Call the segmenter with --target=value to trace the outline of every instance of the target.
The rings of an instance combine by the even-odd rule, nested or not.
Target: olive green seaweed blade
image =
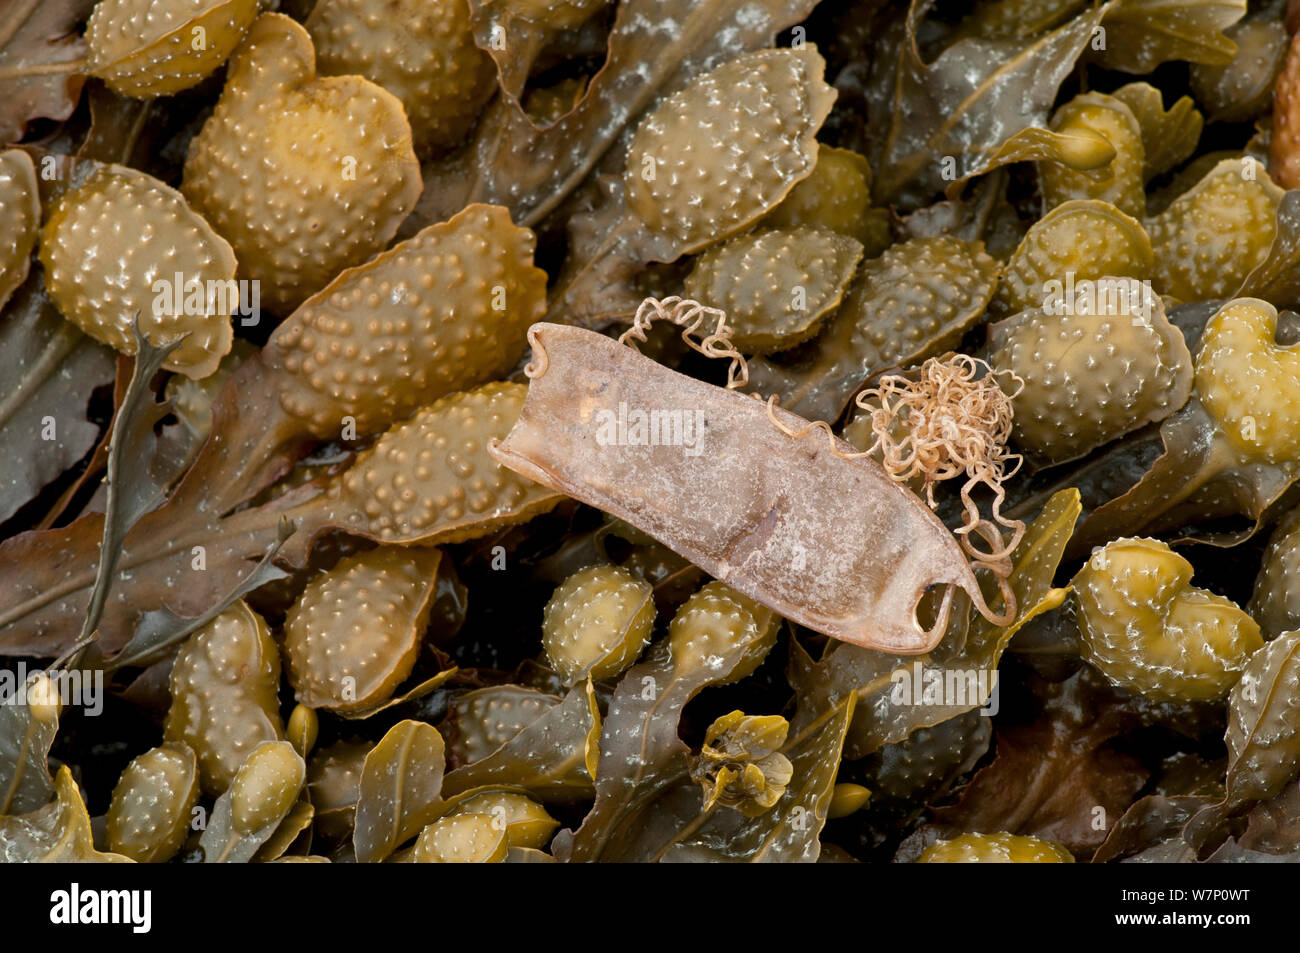
[[[99,851],[94,844],[90,818],[80,791],[68,766],[63,764],[59,769],[54,782],[56,800],[32,812],[15,816],[0,816],[0,863],[132,863],[131,859],[120,854]]]
[[[1183,0],[1173,5],[1166,0],[1125,0],[1108,4],[1102,23],[1108,39],[1103,47],[1088,54],[1107,68],[1133,73],[1147,73],[1162,63],[1174,60],[1186,60],[1193,63],[1223,65],[1231,62],[1236,46],[1223,31],[1241,19],[1247,11],[1247,0]]]
[[[479,762],[495,752],[548,711],[562,702],[560,698],[526,686],[507,684],[481,688],[459,696],[451,701],[441,728],[446,737],[448,761],[457,768]]]
[[[611,698],[601,731],[594,804],[578,830],[557,833],[553,848],[556,858],[567,861],[624,860],[636,857],[641,829],[654,815],[658,793],[689,773],[689,750],[677,735],[683,707],[707,686],[722,683],[739,673],[750,673],[770,647],[780,620],[767,610],[716,582],[694,596],[677,614],[683,623],[652,648],[643,661],[626,672]],[[696,798],[700,788],[692,781]]]
[[[285,619],[283,645],[289,680],[301,704],[337,711],[360,711],[385,702],[415,666],[431,609],[441,552],[431,548],[382,547],[346,558],[330,570],[312,579]]]
[[[395,725],[366,756],[361,770],[353,841],[357,860],[362,863],[382,861],[406,841],[416,836],[437,813],[445,766],[445,748],[442,737],[434,727],[424,722],[405,720]]]
[[[683,296],[725,311],[733,328],[732,340],[742,353],[765,353],[787,349],[815,335],[823,318],[840,303],[861,257],[863,247],[854,239],[824,229],[803,227],[752,232],[710,249],[701,256],[685,284]]]
[[[1017,619],[1010,626],[997,626],[975,615],[964,633],[958,620],[951,623],[943,641],[927,655],[907,658],[850,645],[834,645],[815,663],[802,652],[793,655],[789,674],[799,700],[791,731],[802,732],[851,693],[859,698],[857,713],[845,743],[846,756],[859,759],[889,744],[903,741],[919,729],[934,726],[976,708],[997,703],[990,698],[998,686],[998,664],[1013,635],[1028,621],[1063,604],[1069,589],[1053,587],[1053,579],[1082,508],[1077,489],[1055,493],[1029,527],[1015,553],[1013,568],[1008,580],[1019,607]],[[961,688],[961,697],[926,698],[925,685],[946,683]]]
[[[485,785],[509,785],[524,789],[544,802],[574,802],[590,796],[601,728],[601,718],[591,681],[587,679],[570,689],[562,701],[541,714],[487,756],[457,768],[447,774],[443,787],[444,796],[451,797]]]
[[[532,227],[562,204],[610,150],[626,140],[627,131],[668,92],[681,89],[706,69],[748,51],[770,46],[775,32],[797,25],[814,9],[815,0],[768,0],[759,9],[749,0],[624,0],[619,4],[609,33],[603,68],[591,78],[578,101],[559,120],[540,127],[513,96],[502,96],[486,110],[468,147],[450,161],[425,164],[425,191],[407,226],[417,228],[445,218],[475,200],[507,205],[517,223]],[[513,46],[504,53],[512,58],[522,50]]]
[[[376,442],[359,454],[347,470],[325,483],[320,493],[289,514],[310,528],[288,544],[285,552],[294,563],[301,562],[314,535],[327,528],[337,528],[384,543],[451,543],[476,538],[502,527],[518,524],[555,507],[564,496],[502,466],[487,452],[491,442],[505,436],[519,415],[527,389],[521,384],[497,382],[449,395],[419,409],[412,417],[389,428]]]
[[[43,672],[33,673],[25,683],[17,681],[21,669],[0,671],[0,758],[0,815],[24,814],[41,808],[54,798],[55,790],[48,763],[50,748],[58,731],[60,708],[58,688],[66,674],[54,673],[54,680]]]
[[[892,246],[860,267],[840,306],[826,321],[820,334],[797,352],[798,358],[788,364],[762,358],[750,362],[750,387],[764,397],[776,395],[783,407],[809,420],[836,421],[871,376],[896,366],[906,367],[953,346],[983,314],[998,286],[1000,265],[984,251],[982,244],[945,236],[912,239]]]
[[[990,327],[988,335],[989,363],[1003,373],[998,382],[1015,395],[1014,444],[1034,462],[1055,464],[1079,457],[1146,424],[1167,418],[1185,405],[1192,390],[1193,363],[1182,333],[1168,321],[1161,300],[1134,279],[1106,277],[1079,283],[1097,291],[1095,302],[1079,298],[1068,311],[1054,304],[1024,311]],[[1103,294],[1120,303],[1120,308],[1102,300]]]
[[[1184,839],[1197,851],[1206,848],[1220,833],[1225,820],[1255,802],[1278,796],[1297,775],[1297,761],[1300,757],[1300,651],[1300,630],[1280,635],[1253,655],[1229,697],[1228,727],[1225,737],[1229,753],[1226,796],[1220,802],[1207,806],[1192,818],[1183,832]]]
[[[1127,105],[1137,120],[1141,131],[1144,159],[1144,178],[1149,180],[1179,165],[1195,151],[1205,122],[1191,96],[1182,96],[1166,111],[1160,90],[1146,82],[1133,82],[1115,90],[1111,95]]]
[[[166,743],[135,757],[123,772],[114,790],[105,825],[109,846],[139,862],[165,862],[177,853],[188,835],[193,818],[192,812],[200,795],[197,760],[192,749],[182,743]]]
[[[257,853],[259,848],[275,835],[280,825],[295,807],[306,778],[306,765],[288,741],[269,741],[258,744],[240,766],[228,789],[217,798],[199,843],[206,863],[248,863]]]
[[[0,153],[0,236],[0,295],[0,310],[27,277],[30,265],[30,256],[38,238],[41,216],[40,201],[35,167],[28,153],[18,149],[8,149]]]
[[[260,0],[206,0],[161,3],[136,0],[105,0],[96,4],[85,30],[90,53],[89,71],[106,82],[116,93],[144,99],[173,94],[193,86],[222,65],[259,12]]]
[[[702,861],[764,863],[814,863],[820,855],[820,835],[824,827],[840,763],[841,753],[856,704],[856,695],[847,696],[822,722],[813,725],[799,736],[790,738],[782,749],[793,767],[792,777],[780,800],[769,810],[752,819],[729,809],[718,810],[692,834],[675,841],[660,857],[665,862]]]
[[[524,352],[526,328],[545,311],[546,274],[532,262],[536,239],[530,230],[514,226],[503,207],[475,204],[341,274],[309,298],[276,330],[261,357],[277,387],[280,406],[306,430],[319,438],[374,434],[439,398],[508,375]]]

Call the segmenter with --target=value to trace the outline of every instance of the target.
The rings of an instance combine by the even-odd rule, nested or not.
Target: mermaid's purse
[[[849,643],[904,655],[929,651],[943,638],[957,588],[965,591],[979,613],[998,624],[1009,624],[1017,611],[1006,577],[1011,560],[982,558],[954,536],[917,495],[892,477],[880,463],[834,437],[828,430],[737,390],[747,381],[743,358],[731,348],[723,314],[689,302],[649,300],[620,341],[580,328],[539,322],[529,330],[534,359],[526,371],[532,382],[518,421],[506,438],[488,447],[501,465],[629,522],[714,576],[792,621]],[[629,337],[644,341],[645,328],[659,317],[687,326],[682,337],[700,353],[732,359],[729,388],[716,387],[668,369],[623,343]],[[1005,606],[1001,615],[990,610],[973,569],[992,569],[999,582]],[[931,626],[923,628],[916,607],[931,586],[945,587]],[[717,315],[717,330],[699,342],[692,336],[705,318]]]

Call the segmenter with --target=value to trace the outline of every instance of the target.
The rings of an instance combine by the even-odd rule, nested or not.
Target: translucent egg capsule
[[[1289,189],[1300,187],[1300,40],[1293,36],[1290,41],[1274,87],[1272,134],[1269,152],[1269,171],[1280,186]]]

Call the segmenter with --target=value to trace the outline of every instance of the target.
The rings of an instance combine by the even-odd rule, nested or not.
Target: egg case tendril
[[[1009,371],[994,372],[986,362],[968,355],[951,353],[941,358],[929,358],[921,367],[916,382],[898,374],[882,378],[876,387],[859,392],[853,404],[869,416],[875,440],[865,451],[844,452],[828,422],[820,419],[795,429],[777,418],[778,395],[745,394],[764,403],[768,419],[777,430],[796,441],[816,430],[825,434],[830,453],[845,460],[876,456],[891,480],[902,485],[918,477],[924,481],[926,504],[935,509],[934,485],[965,474],[966,480],[959,492],[967,520],[953,531],[973,570],[987,570],[994,576],[1003,600],[1004,612],[996,614],[983,598],[972,600],[980,614],[994,625],[1009,625],[1017,615],[1016,599],[1008,581],[1012,568],[1011,556],[1025,534],[1025,524],[1000,513],[1006,495],[1001,485],[1018,471],[1023,459],[1007,449],[1014,412],[1013,399],[1024,389],[1023,379]],[[740,390],[749,382],[747,359],[734,347],[725,311],[677,295],[659,299],[647,297],[638,308],[631,326],[617,340],[636,350],[655,321],[666,321],[681,328],[682,341],[703,356],[729,360],[726,390]],[[527,333],[534,357],[523,371],[531,379],[543,376],[551,364],[534,326]],[[948,583],[929,637],[933,637],[945,628],[956,586]],[[981,484],[993,493],[990,517],[984,517],[971,493]],[[1008,394],[996,382],[1001,373],[1015,380],[1016,389]],[[907,431],[901,439],[894,436],[893,425],[901,420]],[[984,551],[970,541],[973,533],[989,545]],[[1011,531],[1008,541],[999,526]]]

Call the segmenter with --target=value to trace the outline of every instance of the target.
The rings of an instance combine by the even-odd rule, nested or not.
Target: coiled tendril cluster
[[[860,392],[854,404],[868,415],[875,440],[865,453],[879,453],[882,465],[893,479],[900,482],[922,479],[928,504],[935,508],[934,487],[940,482],[965,475],[966,481],[960,492],[966,515],[966,523],[955,531],[970,555],[990,568],[1007,560],[1023,536],[1025,527],[1022,521],[1005,519],[1000,509],[1006,495],[1002,485],[1020,469],[1022,457],[1007,450],[1014,413],[1013,400],[1023,389],[1024,381],[1011,373],[1018,386],[1011,395],[1002,390],[987,362],[966,355],[952,354],[924,361],[914,381],[903,375],[883,376],[876,387]],[[981,483],[993,493],[992,520],[983,518],[971,494]],[[980,535],[991,545],[988,551],[977,550],[969,541],[971,532]],[[1011,530],[1011,540],[1004,544],[999,526]]]

